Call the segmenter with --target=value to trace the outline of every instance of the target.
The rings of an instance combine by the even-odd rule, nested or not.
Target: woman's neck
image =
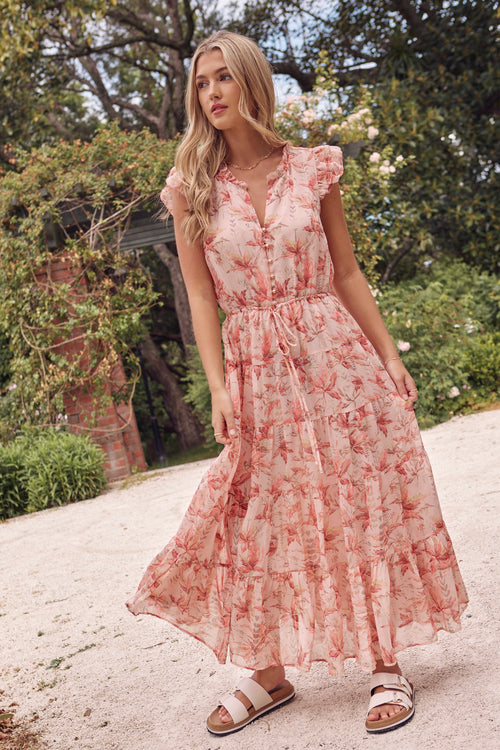
[[[223,135],[228,146],[229,152],[227,160],[230,163],[237,164],[243,167],[249,166],[269,152],[270,146],[255,129],[250,126],[248,129],[225,131]]]

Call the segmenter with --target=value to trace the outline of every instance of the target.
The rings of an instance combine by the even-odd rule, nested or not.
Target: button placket
[[[264,226],[261,231],[262,237],[262,241],[264,246],[269,270],[270,286],[271,291],[273,298],[276,294],[277,290],[276,282],[276,278],[274,273],[272,269],[273,267],[272,263],[273,263],[272,259],[270,256],[271,250],[271,246],[270,241],[268,237],[268,232]]]

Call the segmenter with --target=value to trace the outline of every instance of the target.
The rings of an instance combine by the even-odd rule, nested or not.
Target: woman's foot
[[[393,716],[397,713],[403,710],[403,706],[389,703],[387,704],[383,704],[372,709],[367,716],[368,721],[377,721],[389,718]],[[383,660],[377,660],[374,672],[371,674],[382,673],[389,673],[403,675],[397,662],[395,665],[389,666],[384,665]],[[373,690],[373,694],[384,692],[385,688],[381,686]]]
[[[256,670],[251,677],[268,692],[272,691],[280,685],[285,678],[285,667],[277,666],[261,670]],[[241,691],[237,690],[234,694],[243,704],[247,710],[251,707],[251,701]],[[228,723],[232,721],[231,716],[222,705],[219,709],[219,715],[223,723]]]
[[[413,687],[402,674],[397,663],[391,667],[385,666],[381,661],[377,661],[370,683],[371,694],[365,726],[369,733],[378,733],[396,729],[409,721],[414,716],[414,691]]]

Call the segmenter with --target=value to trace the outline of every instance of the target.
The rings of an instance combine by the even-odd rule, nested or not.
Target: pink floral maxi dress
[[[214,460],[201,482],[176,535],[147,568],[135,596],[126,604],[134,614],[151,613],[172,623],[207,644],[219,659],[257,670],[281,663],[307,671],[314,660],[327,661],[330,673],[342,673],[344,659],[354,656],[363,670],[371,671],[377,658],[394,664],[398,650],[433,641],[438,630],[457,631],[467,597],[437,498],[433,478],[412,409],[400,398],[373,348],[333,292],[333,268],[320,218],[320,200],[342,174],[341,152],[337,147],[297,148],[286,145],[279,168],[269,176],[265,223],[261,227],[245,186],[223,165],[214,182],[211,227],[204,249],[219,303],[226,314],[223,330],[227,387],[234,405],[239,436]],[[162,197],[168,207],[171,190],[180,188],[179,176],[172,170]]]

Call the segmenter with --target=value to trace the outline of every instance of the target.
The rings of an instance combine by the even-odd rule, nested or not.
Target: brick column
[[[99,414],[95,414],[95,395],[91,386],[71,388],[63,395],[65,412],[67,417],[69,430],[73,432],[90,434],[91,438],[102,447],[106,455],[105,471],[109,482],[124,479],[134,470],[144,471],[147,467],[132,405],[121,403],[110,403],[101,409]],[[86,294],[86,284],[73,260],[63,255],[59,255],[44,266],[36,275],[40,287],[47,286],[48,294],[51,285],[61,283],[70,284],[71,290],[70,294],[76,299]],[[62,342],[56,350],[70,361],[78,358],[80,364],[84,369],[89,360],[89,353],[82,338],[75,341]],[[110,396],[127,383],[122,361],[118,361],[112,371],[109,384],[107,388],[106,397]],[[79,336],[76,330],[74,336]]]

